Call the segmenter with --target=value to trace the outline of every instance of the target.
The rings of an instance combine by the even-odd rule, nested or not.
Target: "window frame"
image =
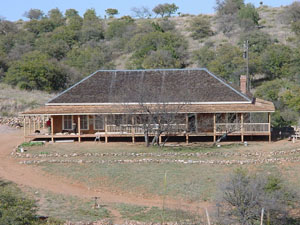
[[[80,125],[80,130],[89,130],[89,116],[87,115],[78,115],[80,116],[80,122],[81,124],[82,123],[83,119],[82,121],[82,118],[84,116],[87,118],[87,128],[86,129],[84,128]],[[77,128],[78,130],[78,126],[77,124]]]
[[[62,122],[62,130],[73,130],[73,115],[63,115]],[[65,117],[67,116],[71,116],[71,128],[70,129],[66,128],[65,127]]]
[[[101,114],[97,115],[94,115],[94,117],[93,126],[94,130],[105,130],[105,120],[104,115],[99,115]],[[101,116],[102,117],[103,127],[100,129],[96,128],[96,118],[97,116]]]

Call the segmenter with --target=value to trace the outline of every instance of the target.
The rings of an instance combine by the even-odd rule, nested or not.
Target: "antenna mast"
[[[251,83],[249,75],[249,41],[247,40],[245,41],[244,42],[244,48],[243,57],[246,61],[246,73],[247,83],[247,87],[246,87],[249,92],[251,89]]]

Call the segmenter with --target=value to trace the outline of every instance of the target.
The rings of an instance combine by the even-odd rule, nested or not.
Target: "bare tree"
[[[271,219],[271,224],[287,224],[287,214],[289,206],[295,199],[295,195],[285,187],[284,183],[278,178],[270,176],[264,176],[250,175],[245,171],[239,169],[233,174],[222,184],[221,189],[222,195],[219,204],[222,208],[221,216],[219,219],[223,221],[222,224],[235,224],[250,225],[257,224],[260,220],[261,211],[263,207]]]
[[[160,146],[160,136],[162,135],[167,136],[164,143],[168,140],[168,136],[179,133],[186,133],[185,120],[185,114],[181,113],[181,111],[185,105],[184,103],[180,104],[171,104],[165,103],[149,104],[144,102],[140,102],[135,107],[127,106],[127,110],[128,109],[132,115],[135,115],[136,125],[141,127],[144,133],[145,141],[147,147],[150,146],[149,136],[153,136],[152,140],[151,145],[155,145]]]
[[[142,18],[150,18],[152,15],[148,7],[143,6],[139,8],[135,7],[131,8],[131,10],[133,13],[133,17]]]

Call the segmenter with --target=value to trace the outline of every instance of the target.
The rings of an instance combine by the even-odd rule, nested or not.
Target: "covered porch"
[[[141,121],[141,117],[146,115],[116,114],[73,114],[69,114],[53,115],[49,114],[31,115],[24,115],[24,140],[45,139],[54,142],[57,140],[72,139],[80,142],[84,139],[89,138],[93,139],[97,138],[102,140],[107,143],[114,137],[125,137],[131,139],[131,143],[135,143],[137,138],[145,136],[145,125]],[[265,136],[271,142],[271,117],[270,112],[252,112],[234,113],[181,113],[177,115],[176,123],[168,124],[147,124],[149,131],[149,137],[154,136],[156,131],[156,127],[161,126],[168,126],[168,132],[160,134],[160,142],[165,137],[183,137],[186,143],[190,142],[191,137],[211,137],[213,142],[217,142],[218,138],[224,135],[229,136],[236,136],[240,137],[240,141],[244,142],[245,137],[250,136]],[[48,129],[46,123],[50,119],[51,129]]]

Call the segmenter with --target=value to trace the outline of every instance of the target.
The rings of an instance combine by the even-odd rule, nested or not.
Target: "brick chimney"
[[[241,75],[240,78],[240,89],[243,94],[246,94],[247,90],[247,79],[246,75]]]

